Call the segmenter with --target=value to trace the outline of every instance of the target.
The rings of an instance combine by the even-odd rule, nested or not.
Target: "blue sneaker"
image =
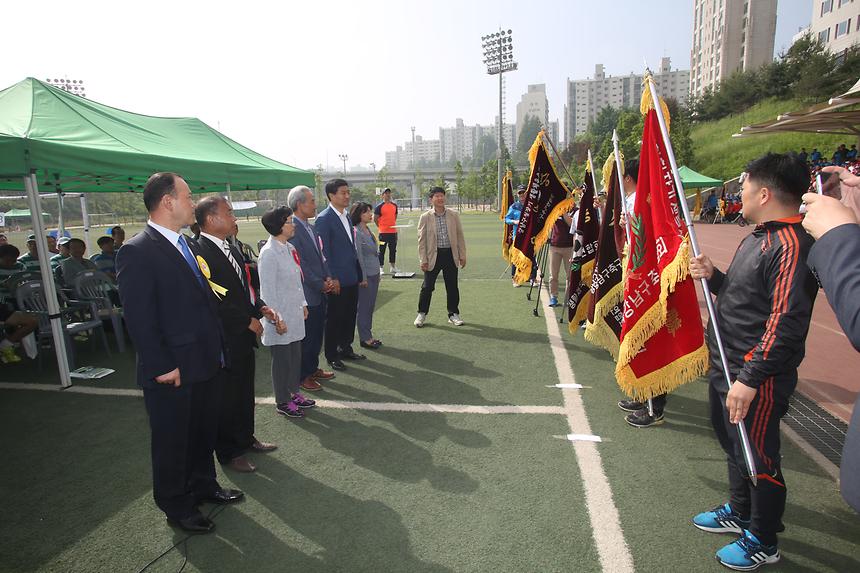
[[[733,511],[730,505],[727,503],[721,506],[718,506],[709,511],[697,514],[692,520],[694,525],[701,530],[713,533],[731,533],[742,534],[745,529],[749,528],[750,524],[750,520],[743,520]]]
[[[763,565],[776,563],[781,559],[777,546],[764,546],[750,531],[744,531],[742,536],[732,543],[719,550],[715,556],[719,563],[731,569],[741,571],[752,571]]]
[[[551,294],[549,304],[548,306],[553,307],[558,306],[558,301],[557,296]]]

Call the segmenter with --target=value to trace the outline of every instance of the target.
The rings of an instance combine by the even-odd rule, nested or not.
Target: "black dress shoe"
[[[168,523],[191,533],[209,533],[215,530],[215,526],[214,522],[199,513],[189,516],[189,517],[177,520],[167,518]]]
[[[358,354],[351,350],[340,353],[341,359],[356,360],[365,360],[367,356]]]
[[[346,365],[340,360],[330,360],[332,361],[328,361],[328,363],[331,367],[334,370],[339,371],[343,371],[347,369]]]
[[[374,350],[378,349],[383,344],[379,341],[375,340],[370,343],[367,343],[363,341],[360,342],[360,346],[364,348],[366,348]]]
[[[234,503],[240,500],[244,497],[244,493],[240,490],[235,489],[221,488],[201,499],[202,502],[207,502],[219,504],[225,504]]]

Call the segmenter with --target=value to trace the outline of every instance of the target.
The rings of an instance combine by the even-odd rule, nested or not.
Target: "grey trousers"
[[[297,341],[284,345],[274,345],[270,347],[272,357],[271,374],[276,403],[280,404],[291,401],[293,394],[298,393],[300,389],[301,341]]]
[[[372,324],[373,314],[376,302],[381,276],[382,275],[378,274],[365,277],[368,283],[367,287],[358,287],[359,294],[358,298],[357,321],[358,332],[360,341],[367,341],[372,339]]]

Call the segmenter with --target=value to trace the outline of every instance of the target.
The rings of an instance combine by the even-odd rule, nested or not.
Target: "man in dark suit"
[[[154,500],[171,523],[191,532],[208,533],[214,529],[214,523],[202,515],[196,506],[202,502],[228,503],[238,501],[244,495],[241,491],[221,488],[217,482],[213,457],[223,374],[228,356],[217,312],[217,302],[205,275],[209,273],[206,262],[195,243],[179,234],[180,229],[194,221],[194,206],[188,184],[175,173],[154,173],[147,182],[142,196],[150,217],[147,226],[121,248],[117,256],[117,278],[127,326],[137,351],[137,381],[142,388],[150,423]]]
[[[260,318],[275,320],[275,315],[258,297],[252,297],[244,269],[242,253],[228,242],[227,237],[234,233],[236,221],[232,208],[225,198],[213,195],[200,201],[195,210],[195,218],[201,230],[198,243],[202,254],[208,263],[212,282],[227,290],[219,297],[218,312],[230,357],[230,367],[227,371],[221,399],[216,455],[221,464],[240,472],[253,472],[257,467],[244,455],[248,450],[263,453],[275,450],[275,445],[261,442],[254,437],[255,377],[255,347],[263,329]]]
[[[305,299],[308,305],[308,315],[305,321],[305,337],[302,343],[302,356],[300,372],[302,388],[309,391],[319,391],[322,387],[319,381],[333,378],[335,374],[319,368],[319,354],[322,348],[327,308],[327,295],[339,289],[337,281],[333,279],[322,251],[322,247],[314,226],[308,220],[316,216],[316,204],[313,192],[307,186],[296,186],[290,191],[287,202],[294,214],[295,234],[289,241],[295,248],[299,255],[303,279],[303,288]]]
[[[807,206],[807,214],[802,225],[817,241],[811,249],[807,263],[815,271],[840,324],[853,346],[860,352],[860,226],[853,211],[835,198],[813,194],[804,194],[803,199]],[[860,512],[860,395],[857,396],[844,443],[840,468],[840,487],[843,498],[855,511]],[[841,185],[860,192],[860,178],[843,169],[824,168],[839,174]]]
[[[356,251],[354,230],[347,211],[350,200],[349,184],[343,179],[332,179],[325,184],[325,191],[330,205],[316,217],[315,228],[322,242],[324,254],[333,277],[340,283],[339,291],[333,291],[328,294],[328,311],[325,329],[324,351],[327,360],[334,370],[346,370],[343,359],[356,360],[364,360],[365,356],[354,352],[352,346],[355,330],[358,295],[358,286],[363,277]]]

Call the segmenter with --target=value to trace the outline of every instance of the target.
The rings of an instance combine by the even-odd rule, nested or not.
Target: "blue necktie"
[[[201,284],[205,289],[205,282],[198,265],[188,246],[184,235],[180,234],[178,242],[184,258],[191,269]]]

